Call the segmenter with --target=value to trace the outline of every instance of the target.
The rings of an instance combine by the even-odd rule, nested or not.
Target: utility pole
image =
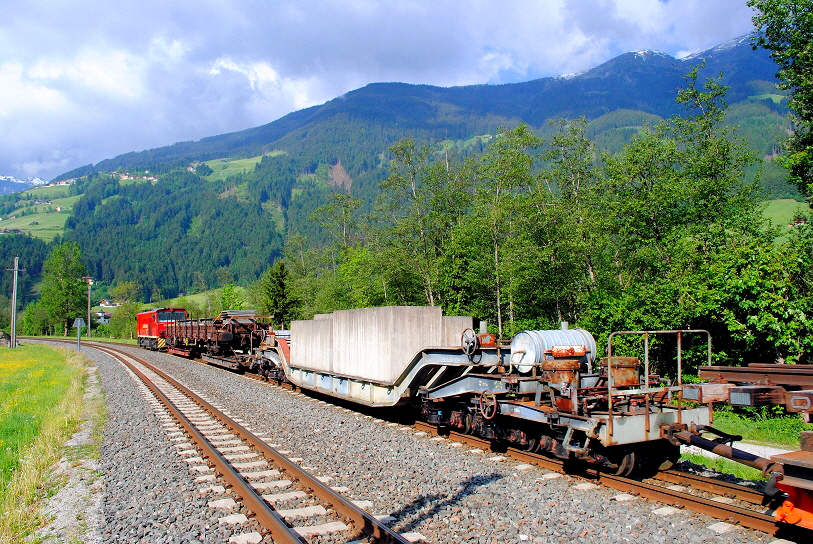
[[[10,327],[11,331],[11,337],[9,347],[13,348],[17,346],[16,335],[16,316],[17,294],[18,272],[25,271],[25,268],[19,268],[19,257],[15,255],[13,267],[7,267],[6,270],[13,270],[13,281],[11,307],[11,323]]]
[[[88,317],[87,326],[86,337],[90,338],[91,322],[91,286],[93,282],[92,277],[88,276],[83,276],[82,279],[86,281],[88,286],[87,307],[87,319]]]

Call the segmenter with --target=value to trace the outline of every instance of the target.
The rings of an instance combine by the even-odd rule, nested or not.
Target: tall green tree
[[[50,256],[43,265],[43,283],[41,301],[47,312],[50,320],[55,326],[62,326],[65,336],[76,317],[82,317],[85,312],[85,295],[86,283],[80,278],[87,273],[82,260],[81,250],[77,242],[67,242],[55,246]]]
[[[502,336],[506,312],[509,321],[513,321],[515,301],[512,287],[512,275],[506,270],[511,268],[511,251],[507,249],[517,240],[517,218],[514,205],[517,195],[534,186],[535,178],[532,168],[535,158],[535,150],[542,145],[542,140],[524,124],[513,129],[501,131],[482,159],[478,173],[481,180],[476,189],[474,212],[489,248],[485,253],[490,261],[489,272],[493,305],[493,316],[496,320],[498,332]]]
[[[51,334],[53,331],[53,326],[49,320],[48,312],[41,300],[29,303],[26,307],[22,317],[21,324],[23,333],[29,335],[34,335]]]
[[[378,270],[382,273],[374,280],[377,285],[380,280],[386,298],[398,301],[422,301],[430,306],[444,303],[439,291],[439,260],[452,231],[471,202],[471,177],[466,174],[465,168],[455,167],[447,152],[416,144],[412,139],[404,139],[389,148],[394,157],[390,164],[390,174],[381,184],[381,192],[376,203],[376,210],[382,226],[375,237],[374,244],[380,257]],[[420,291],[414,292],[419,285]]]
[[[758,11],[752,20],[758,32],[754,40],[754,47],[763,47],[770,50],[772,57],[780,69],[777,75],[782,81],[779,87],[790,91],[789,107],[793,110],[794,133],[787,142],[784,164],[790,171],[792,181],[808,196],[813,195],[813,75],[813,5],[813,0],[749,0],[747,4]]]
[[[279,259],[263,274],[258,284],[257,295],[260,312],[270,316],[274,319],[274,324],[283,327],[290,324],[296,302],[291,293],[291,287],[289,283],[289,276],[285,266],[285,260]]]

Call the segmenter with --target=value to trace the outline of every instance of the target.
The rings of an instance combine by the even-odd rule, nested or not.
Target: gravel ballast
[[[682,510],[667,516],[652,513],[665,505],[639,498],[628,501],[613,500],[619,493],[609,489],[575,489],[585,481],[567,476],[554,477],[544,469],[523,466],[510,459],[494,460],[494,452],[482,452],[442,439],[420,436],[411,428],[376,419],[299,393],[274,388],[217,368],[161,354],[134,352],[216,401],[256,429],[268,433],[268,442],[282,444],[289,457],[298,457],[317,474],[332,477],[331,485],[349,488],[346,494],[350,499],[372,501],[367,510],[374,515],[389,514],[396,519],[390,526],[400,532],[419,532],[432,542],[569,542],[573,540],[611,542],[645,541],[650,542],[773,542],[775,537],[737,527],[720,534],[710,527],[728,530],[712,518]]]
[[[615,490],[585,486],[584,480],[525,465],[491,452],[478,451],[443,438],[424,435],[406,426],[384,421],[303,394],[272,387],[221,369],[167,355],[130,348],[123,348],[155,365],[244,420],[252,429],[267,433],[266,443],[279,445],[289,458],[302,458],[301,464],[317,475],[331,477],[331,486],[347,488],[345,495],[354,500],[371,502],[365,509],[372,514],[393,516],[392,528],[402,533],[421,533],[429,542],[446,543],[469,542],[774,542],[776,537],[727,524],[683,509],[666,516],[655,512],[666,505],[640,498],[625,499]],[[100,542],[227,542],[232,529],[217,525],[218,516],[207,509],[208,498],[201,495],[189,469],[175,452],[159,422],[130,375],[109,356],[83,349],[98,367],[107,400],[108,414],[99,462],[102,479]]]

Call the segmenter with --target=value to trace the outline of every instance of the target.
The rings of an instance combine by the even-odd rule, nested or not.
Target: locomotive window
[[[184,312],[158,312],[158,321],[161,323],[173,322],[178,321],[185,320],[186,316]]]

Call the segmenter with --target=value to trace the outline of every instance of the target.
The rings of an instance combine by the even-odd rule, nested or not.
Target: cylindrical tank
[[[569,346],[576,347],[583,346],[587,349],[585,355],[569,357],[587,364],[590,370],[596,353],[596,341],[590,333],[582,329],[564,329],[560,330],[529,330],[520,332],[511,341],[511,361],[521,373],[530,372],[532,368],[546,360],[553,360],[554,356],[544,353],[555,347],[564,347]]]

